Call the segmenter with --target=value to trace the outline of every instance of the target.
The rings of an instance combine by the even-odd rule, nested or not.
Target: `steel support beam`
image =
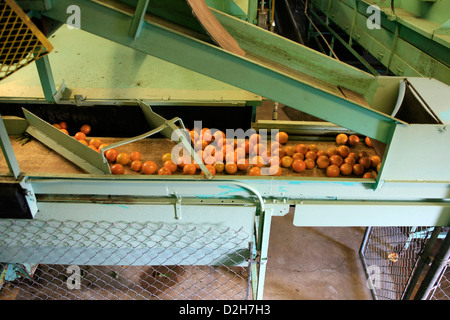
[[[84,30],[153,56],[157,57],[270,99],[290,106],[315,116],[350,129],[383,142],[388,142],[392,126],[396,123],[394,119],[381,112],[362,105],[345,97],[339,90],[339,86],[334,83],[338,80],[333,78],[333,83],[326,83],[285,65],[281,65],[256,58],[258,53],[248,52],[245,58],[230,53],[216,46],[170,28],[157,22],[147,20],[143,22],[140,36],[136,39],[131,38],[128,32],[133,15],[128,12],[87,0],[77,1],[82,13],[82,25]],[[293,43],[240,20],[223,15],[220,20],[223,25],[225,19],[229,19],[231,24],[238,25],[244,33],[250,29],[263,37],[269,37],[273,45],[272,49],[275,56],[283,54],[276,49],[287,42],[290,47]],[[359,83],[370,85],[375,78],[365,73],[355,71],[353,67],[340,65],[337,69],[334,60],[328,57],[314,55],[320,60],[327,59],[331,79],[334,70],[341,75],[345,69],[349,71],[348,75],[355,86]],[[53,9],[42,13],[46,16],[62,22],[67,20],[66,8],[72,3],[67,0],[53,1]],[[313,54],[308,48],[295,44],[299,55],[304,53]],[[245,43],[240,43],[241,47],[245,48]]]

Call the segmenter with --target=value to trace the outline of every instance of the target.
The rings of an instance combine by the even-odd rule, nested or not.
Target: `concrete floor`
[[[272,221],[269,246],[267,269],[263,298],[270,300],[373,300],[366,283],[366,279],[358,253],[364,234],[365,228],[322,227],[318,228],[312,227],[296,227],[292,224],[293,212],[281,217],[273,217]]]

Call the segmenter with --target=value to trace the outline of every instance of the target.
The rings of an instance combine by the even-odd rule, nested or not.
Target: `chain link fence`
[[[423,275],[426,265],[424,261],[431,263],[432,258],[430,255],[435,253],[438,248],[439,242],[429,242],[436,227],[372,227],[368,229],[362,245],[360,254],[368,277],[368,285],[375,299],[380,300],[400,300],[412,297],[412,293],[417,291],[416,284],[425,276]],[[448,299],[450,290],[448,283],[448,273],[444,270],[440,279],[441,283],[437,283],[432,296],[438,299],[443,298]],[[446,233],[442,233],[438,238],[444,237]],[[428,244],[430,245],[425,252],[424,251]]]
[[[252,236],[242,229],[234,230],[228,227],[198,226],[175,224],[167,224],[115,222],[14,220],[0,220],[0,242],[1,282],[0,299],[93,299],[97,300],[134,299],[138,300],[145,299],[231,299],[235,300],[251,298],[249,266],[251,262],[252,244]]]
[[[429,295],[428,300],[450,300],[450,260],[448,260],[446,265],[443,269]]]

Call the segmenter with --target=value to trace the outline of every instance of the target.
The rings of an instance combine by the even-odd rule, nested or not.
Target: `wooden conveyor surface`
[[[20,136],[10,136],[10,140],[21,170],[25,174],[85,174],[88,173],[35,139],[31,139],[28,143],[21,145],[18,139]],[[155,161],[159,168],[163,166],[162,155],[166,153],[171,152],[176,143],[166,138],[149,138],[126,144],[115,149],[119,152],[127,152],[138,151],[141,153],[143,162],[149,160]],[[317,168],[317,166],[312,169],[307,169],[300,173],[296,173],[290,168],[282,168],[282,173],[281,177],[326,177],[326,170]],[[295,146],[300,143],[308,144],[316,144],[320,150],[326,151],[328,148],[337,146],[334,141],[296,141],[292,140],[285,144]],[[349,147],[352,152],[366,151],[369,156],[376,154],[375,149],[367,147],[364,142],[360,142],[357,146]],[[248,176],[248,171],[239,171],[232,175],[230,175],[224,172],[215,174],[218,176]],[[111,143],[124,140],[120,138],[99,137],[103,143]],[[6,173],[8,170],[4,157],[0,157],[0,173]],[[131,170],[129,164],[125,168],[125,174],[136,175],[144,175],[141,173],[137,173]],[[175,174],[179,175],[183,175],[181,168],[178,168]],[[200,176],[202,172],[198,169],[195,176]],[[346,178],[356,178],[357,176],[352,174]]]

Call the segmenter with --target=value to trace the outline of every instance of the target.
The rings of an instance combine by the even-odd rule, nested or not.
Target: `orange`
[[[60,131],[66,134],[70,134],[69,133],[66,129],[60,129]]]
[[[249,163],[247,159],[243,159],[239,160],[237,164],[237,168],[242,171],[244,171],[248,169],[249,165]]]
[[[372,172],[366,172],[365,174],[364,172],[363,178],[366,179],[373,179],[375,178]]]
[[[216,171],[216,173],[220,173],[224,171],[225,165],[222,163],[216,163],[215,162],[214,167]]]
[[[260,135],[256,133],[255,133],[251,135],[250,134],[249,141],[249,145],[253,145],[253,146],[258,143],[259,143],[260,139]]]
[[[351,174],[353,172],[353,168],[351,164],[347,163],[345,163],[340,166],[340,172],[344,175],[346,176]]]
[[[350,148],[348,146],[344,145],[340,145],[337,149],[339,155],[343,158],[347,157],[350,153]]]
[[[358,136],[354,135],[350,135],[348,139],[348,144],[352,146],[354,146],[358,145],[360,140]]]
[[[87,146],[88,146],[88,144],[86,140],[78,140],[79,142]]]
[[[178,167],[173,161],[169,159],[164,162],[163,166],[170,170],[171,172],[172,173],[176,171]]]
[[[264,162],[263,158],[259,156],[255,156],[250,160],[250,164],[252,164],[254,166],[259,167],[263,167],[265,163]]]
[[[180,166],[182,169],[186,164],[190,163],[189,159],[187,157],[183,156],[183,157],[178,158],[177,162],[176,162],[178,166]]]
[[[249,171],[249,175],[254,176],[260,176],[261,174],[261,168],[259,167],[252,167]]]
[[[124,174],[124,167],[120,164],[113,164],[115,165],[111,166],[111,170],[112,174]]]
[[[286,146],[285,145],[284,150],[286,154],[286,156],[292,156],[295,152],[295,148],[292,146]]]
[[[91,127],[88,125],[87,124],[83,125],[80,129],[80,131],[87,135],[89,135],[91,131]]]
[[[135,160],[133,161],[132,161],[130,166],[132,171],[138,172],[140,171],[142,166],[142,162],[139,160]]]
[[[59,123],[61,129],[66,129],[67,131],[68,127],[68,126],[66,122],[63,121]]]
[[[99,148],[102,143],[102,141],[98,138],[94,138],[89,141],[89,145],[93,145],[97,148]]]
[[[330,160],[328,156],[324,155],[322,155],[318,157],[316,161],[318,168],[323,169],[327,168],[330,164]]]
[[[271,165],[269,168],[269,175],[274,176],[280,176],[282,172],[282,170],[280,166],[276,165]]]
[[[284,144],[287,143],[288,139],[288,134],[285,132],[281,132],[281,131],[276,134],[276,142],[277,140],[280,144]]]
[[[315,160],[317,156],[316,153],[317,152],[312,151],[308,151],[305,155],[304,157],[307,158],[314,160]]]
[[[372,167],[376,167],[375,168],[381,163],[381,160],[379,156],[375,155],[374,155],[370,157]]]
[[[347,144],[348,140],[348,138],[347,134],[341,133],[336,136],[336,144],[340,145],[344,145]]]
[[[97,148],[100,150],[105,147],[109,145],[105,143],[103,143]]]
[[[304,144],[298,144],[297,146],[296,144],[295,151],[297,153],[302,153],[304,156],[309,151],[309,147]]]
[[[332,177],[338,177],[340,172],[340,170],[338,166],[333,164],[329,166],[328,166],[326,170],[326,172],[327,176]]]
[[[173,173],[166,167],[161,167],[158,171],[158,173],[156,174],[161,175],[170,175]]]
[[[147,161],[142,164],[142,166],[141,171],[145,174],[150,175],[154,174],[157,170],[157,166],[155,162],[153,161]]]
[[[237,172],[237,164],[233,163],[228,163],[225,165],[225,169],[226,173],[231,174],[233,174]]]
[[[118,152],[114,149],[110,149],[105,152],[105,156],[107,159],[108,160],[112,162],[116,161],[116,156],[117,158]]]
[[[86,140],[86,135],[82,132],[77,132],[74,137],[77,140]],[[98,148],[98,147],[99,146],[95,147]]]
[[[131,161],[140,160],[141,160],[141,156],[140,152],[136,151],[133,151],[130,155],[130,157]]]
[[[333,155],[328,159],[330,159],[330,163],[331,165],[335,165],[339,167],[344,163],[344,161],[342,157],[338,155]]]
[[[291,166],[294,171],[298,173],[304,171],[306,169],[306,165],[304,161],[299,159],[297,159],[293,161]]]
[[[217,174],[216,173],[216,170],[214,166],[212,165],[207,164],[207,165],[204,166],[209,170],[209,172],[213,175]],[[202,175],[204,175],[204,173],[202,170]]]
[[[307,169],[311,169],[314,168],[315,164],[315,161],[313,159],[307,158],[304,160],[305,164],[305,165]]]
[[[281,160],[281,166],[286,167],[284,168],[288,168],[292,166],[293,161],[292,157],[288,156],[284,156]]]
[[[195,174],[196,170],[196,168],[195,164],[192,164],[188,163],[184,165],[183,170],[183,174],[187,175],[191,175]]]
[[[364,167],[360,164],[358,163],[353,165],[353,174],[358,175],[363,175],[364,173]]]
[[[123,165],[127,165],[129,163],[131,159],[129,154],[124,152],[122,152],[118,154],[116,158],[116,163],[122,164]]]
[[[62,129],[60,125],[61,124],[55,123],[51,125],[58,129]]]
[[[162,157],[162,162],[164,163],[169,160],[172,160],[171,153],[165,153]]]

